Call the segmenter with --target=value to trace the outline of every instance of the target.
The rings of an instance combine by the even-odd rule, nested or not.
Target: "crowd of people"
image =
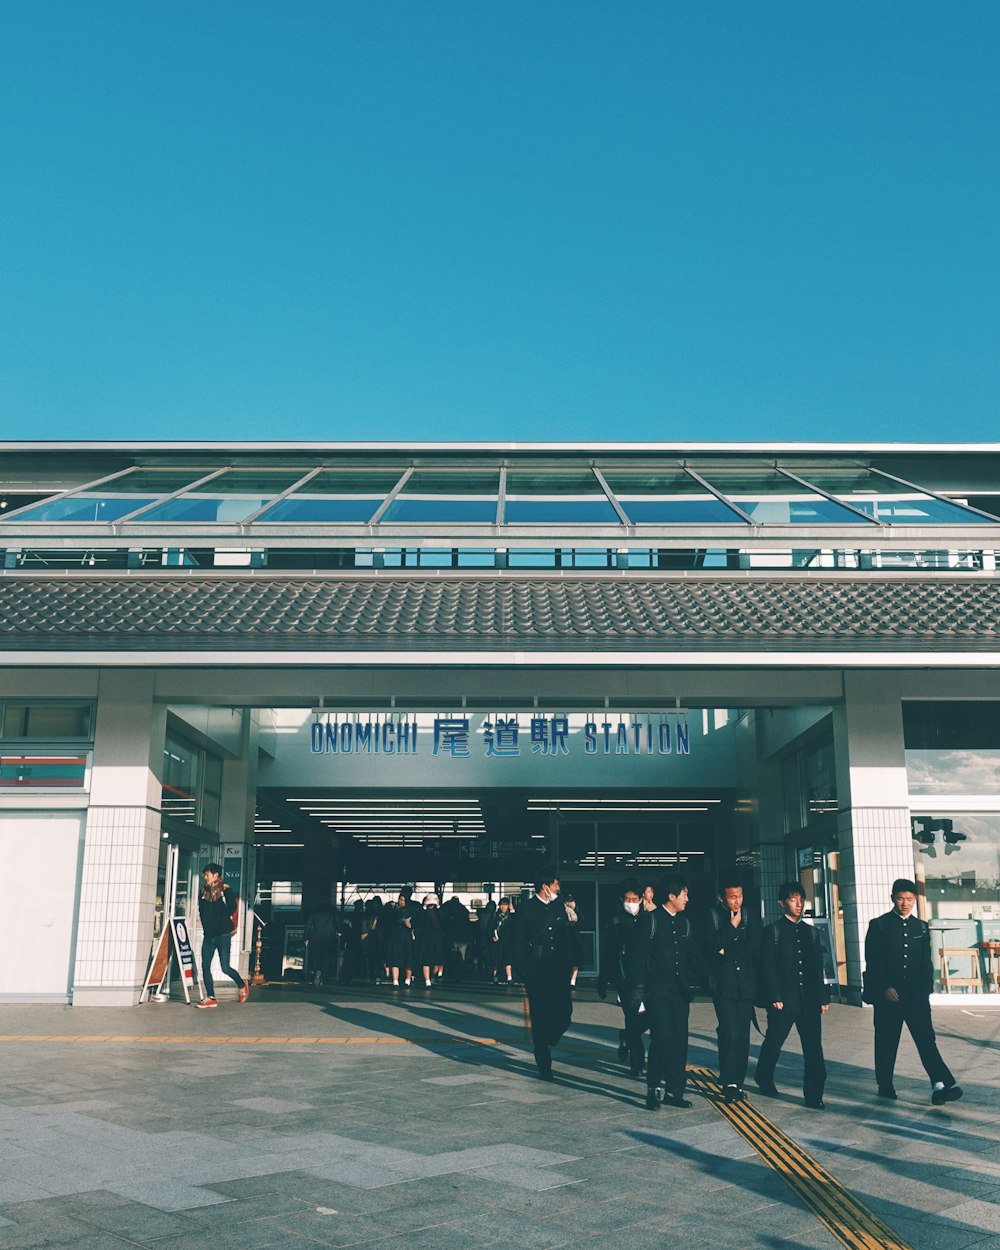
[[[716,902],[695,925],[687,914],[690,890],[682,876],[669,875],[657,887],[626,879],[616,908],[603,928],[597,993],[604,1000],[613,989],[622,1013],[618,1054],[635,1079],[645,1079],[647,1109],[691,1107],[686,1095],[689,1009],[697,987],[711,996],[716,1013],[719,1075],[725,1102],[745,1100],[751,1035],[760,1008],[767,1014],[753,1080],[760,1095],[776,1097],[775,1068],[783,1046],[794,1027],[801,1043],[803,1101],[808,1108],[823,1110],[826,1075],[821,1024],[831,1002],[818,930],[803,920],[806,899],[799,881],[786,881],[777,892],[782,915],[766,927],[745,903],[742,883],[735,877],[723,877]],[[455,896],[443,904],[435,893],[416,903],[407,887],[392,901],[358,899],[347,919],[331,906],[312,913],[306,925],[308,965],[317,980],[366,980],[399,989],[418,984],[429,990],[447,975],[459,980],[471,967],[504,986],[522,982],[528,1001],[535,1063],[542,1080],[553,1080],[552,1052],[571,1024],[573,989],[581,960],[578,915],[573,897],[562,897],[559,878],[552,872],[535,882],[534,893],[516,907],[508,896],[472,912]],[[865,945],[864,1001],[874,1006],[876,1096],[895,1102],[894,1069],[903,1026],[908,1028],[931,1084],[931,1102],[937,1106],[963,1097],[937,1046],[930,1010],[933,975],[929,926],[914,914],[918,888],[912,880],[897,879],[891,889],[892,909],[870,922]],[[203,968],[206,997],[198,1006],[216,1006],[210,968],[215,954],[245,1003],[249,987],[228,963],[228,943],[236,901],[217,864],[210,864],[199,902],[204,933]]]
[[[691,1107],[685,1096],[689,1009],[696,986],[710,993],[716,1011],[719,1072],[723,1098],[730,1103],[745,1099],[751,1032],[758,1006],[766,1012],[766,1025],[753,1077],[761,1095],[776,1097],[775,1064],[793,1027],[799,1035],[803,1059],[802,1087],[805,1106],[822,1111],[826,1075],[821,1025],[830,1001],[818,931],[803,920],[806,897],[799,881],[784,882],[777,893],[782,915],[766,927],[744,904],[742,883],[736,878],[723,878],[716,903],[696,927],[688,916],[689,889],[682,877],[672,874],[652,892],[634,880],[623,883],[620,906],[605,931],[599,995],[614,987],[623,1015],[619,1052],[634,1077],[646,1079],[646,1109]],[[914,914],[918,886],[909,879],[893,882],[891,910],[873,920],[867,933],[864,999],[874,1006],[876,1091],[880,1099],[896,1101],[893,1074],[903,1024],[907,1026],[931,1084],[930,1101],[937,1106],[962,1098],[962,1090],[938,1051],[930,1010],[933,976],[929,926]],[[534,896],[524,905],[515,935],[515,967],[521,969],[529,1004],[535,1060],[541,1079],[553,1080],[552,1050],[570,1026],[573,1008],[568,977],[574,960],[565,909],[558,905],[560,882],[556,876],[537,882]],[[650,1033],[648,1054],[643,1037]]]
[[[345,916],[331,905],[312,912],[306,921],[307,975],[316,984],[363,982],[395,988],[431,988],[443,980],[459,983],[470,975],[487,976],[496,985],[514,985],[513,944],[516,917],[514,900],[507,896],[471,910],[454,895],[442,905],[439,895],[429,894],[417,902],[410,887],[404,887],[395,898],[386,902],[379,896],[356,900]],[[569,975],[574,985],[580,961],[575,904],[571,897],[563,902],[570,930],[571,963]]]

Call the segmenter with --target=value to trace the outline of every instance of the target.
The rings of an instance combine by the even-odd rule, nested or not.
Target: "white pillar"
[[[914,869],[904,749],[900,677],[894,672],[844,672],[844,702],[833,710],[838,796],[838,829],[849,999],[860,1003],[864,940],[869,920],[890,908],[891,882],[900,877],[913,878]]]
[[[100,673],[90,800],[86,822],[73,995],[74,1006],[130,1005],[136,1003],[145,975],[152,940],[157,867],[160,845],[161,774],[167,710],[153,701],[154,675],[150,671],[104,670]]]

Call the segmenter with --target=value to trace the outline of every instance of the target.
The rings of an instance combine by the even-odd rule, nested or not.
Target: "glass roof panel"
[[[828,491],[881,522],[891,525],[954,524],[992,524],[989,519],[967,510],[959,504],[940,499],[863,469],[832,470],[823,465],[814,469],[804,467],[794,470],[804,479]]]
[[[370,498],[383,499],[397,484],[406,468],[402,466],[397,469],[379,470],[342,470],[338,469],[322,470],[295,492],[295,497],[322,495],[327,496],[363,495]]]
[[[732,523],[745,524],[742,518],[722,501],[703,491],[700,497],[690,495],[674,496],[640,497],[618,496],[618,501],[632,522],[638,524]]]
[[[990,519],[969,511],[959,505],[900,488],[900,492],[896,494],[882,494],[867,498],[851,494],[843,497],[854,506],[866,512],[875,519],[889,525],[914,525],[937,524],[963,525],[994,524]]]
[[[209,469],[166,470],[138,470],[122,475],[93,490],[82,490],[6,515],[19,521],[44,522],[110,522],[177,490],[194,481],[204,477]]]
[[[403,492],[407,495],[432,495],[436,494],[455,495],[491,496],[496,499],[499,483],[499,471],[494,469],[488,471],[416,470],[408,480]]]
[[[573,472],[553,472],[537,471],[531,472],[509,471],[506,480],[506,495],[535,495],[548,496],[569,494],[579,496],[594,494],[606,499],[603,489],[590,469]]]
[[[495,523],[497,510],[497,500],[495,496],[478,498],[471,496],[450,497],[442,495],[411,495],[407,493],[399,496],[391,503],[381,518],[381,522],[400,523],[443,523],[447,522],[464,523]]]
[[[42,523],[65,522],[87,522],[94,523],[111,522],[156,500],[160,495],[147,496],[139,495],[106,496],[95,492],[65,496],[5,516],[2,520],[25,521]]]
[[[262,507],[272,498],[298,481],[302,474],[292,471],[281,472],[275,471],[234,470],[205,483],[202,488],[163,502],[136,519],[137,525],[151,522],[237,524]]]
[[[757,523],[779,525],[848,524],[866,525],[864,518],[815,492],[771,468],[762,468],[706,466],[702,468],[691,467]]]
[[[681,470],[657,470],[651,472],[613,469],[601,470],[611,490],[618,496],[651,496],[688,494],[708,497],[704,487],[695,479]]]
[[[255,524],[276,522],[321,523],[367,523],[383,502],[383,497],[356,495],[342,498],[310,496],[304,492],[289,496],[270,507],[255,520]]]
[[[506,496],[504,519],[506,523],[553,524],[599,523],[604,524],[621,524],[619,516],[603,491],[600,496],[567,497],[546,498],[540,495],[525,498]]]

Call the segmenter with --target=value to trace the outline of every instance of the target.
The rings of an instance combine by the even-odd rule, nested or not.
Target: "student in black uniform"
[[[903,1024],[907,1026],[932,1086],[931,1101],[936,1106],[961,1098],[963,1092],[939,1053],[931,1017],[929,998],[933,985],[929,925],[913,914],[918,889],[911,879],[897,879],[892,886],[893,909],[870,922],[865,943],[866,968],[864,980],[864,1000],[874,1006],[875,1072],[879,1097],[889,1100],[898,1098],[893,1083],[894,1068]]]
[[[705,951],[716,1014],[720,1077],[725,1101],[732,1102],[745,1098],[744,1084],[748,1065],[750,1032],[757,992],[757,965],[759,957],[761,928],[759,920],[745,909],[742,885],[735,876],[722,878],[717,904],[708,913],[705,932]]]
[[[553,1080],[551,1049],[561,1038],[569,1026],[572,1015],[570,972],[572,965],[571,942],[565,907],[558,901],[559,879],[553,872],[547,880],[543,878],[535,883],[535,893],[518,911],[514,940],[514,965],[524,983],[528,1000],[534,1053],[539,1075],[544,1080]]]
[[[805,901],[802,886],[797,882],[786,882],[780,887],[778,897],[785,915],[764,929],[761,941],[758,974],[759,995],[767,1010],[767,1030],[756,1067],[755,1082],[762,1093],[775,1097],[774,1070],[782,1047],[793,1025],[797,1028],[802,1048],[804,1065],[803,1089],[805,1105],[813,1109],[822,1109],[826,1074],[822,1045],[822,1015],[828,1011],[829,995],[824,976],[822,947],[815,929],[801,920]]]
[[[689,920],[684,914],[688,901],[688,885],[680,876],[670,875],[662,882],[656,894],[658,905],[653,911],[641,913],[638,933],[629,959],[628,990],[632,1005],[644,1004],[650,1026],[651,1044],[647,1062],[647,1110],[657,1110],[660,1104],[687,1109],[693,1104],[685,1098],[689,1008],[693,997],[691,987],[693,980],[707,983],[707,972]]]
[[[598,996],[605,1000],[609,986],[614,988],[623,1012],[624,1028],[619,1031],[619,1060],[628,1060],[632,1077],[639,1078],[645,1064],[645,1049],[642,1036],[647,1026],[646,1013],[640,1013],[627,991],[627,966],[632,945],[637,937],[641,904],[640,885],[635,879],[628,879],[622,884],[621,904],[604,926],[601,945],[601,962],[597,987]]]

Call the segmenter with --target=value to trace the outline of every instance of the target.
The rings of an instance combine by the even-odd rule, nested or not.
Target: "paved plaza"
[[[575,1006],[574,1026],[556,1054],[556,1084],[535,1079],[520,993],[333,991],[333,997],[284,989],[258,992],[244,1008],[226,999],[217,1011],[198,1012],[178,1002],[122,1010],[3,1005],[0,1016],[0,1250],[37,1246],[95,1250],[134,1246],[231,1250],[363,1246],[423,1250],[509,1245],[544,1250],[562,1246],[833,1247],[843,1244],[793,1192],[778,1167],[735,1130],[709,1095],[693,1094],[693,1109],[650,1112],[616,1058],[618,1012],[584,990]],[[896,1234],[896,1244],[922,1250],[1000,1249],[1000,1012],[972,1003],[935,1011],[942,1049],[965,1091],[964,1101],[934,1109],[911,1045],[904,1039],[897,1071],[898,1104],[877,1101],[870,1069],[871,1013],[834,1005],[825,1026],[829,1076],[824,1113],[801,1107],[797,1048],[792,1040],[777,1072],[782,1099],[752,1099],[756,1108]],[[715,1068],[714,1019],[710,1003],[693,1007],[690,1064]]]

